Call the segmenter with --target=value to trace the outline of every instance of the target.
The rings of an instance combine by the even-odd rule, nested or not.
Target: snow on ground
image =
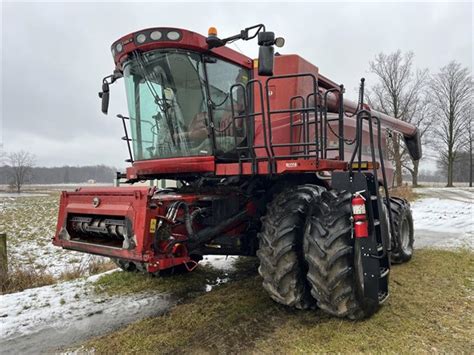
[[[239,257],[237,256],[230,256],[212,255],[204,256],[202,261],[200,261],[200,265],[209,266],[213,267],[213,268],[221,270],[225,272],[224,276],[228,276],[228,272],[235,271],[235,263]],[[231,279],[228,277],[222,277],[224,278],[217,277],[212,284],[206,284],[205,287],[206,292],[210,292],[215,287],[222,284],[227,283]]]
[[[59,283],[54,285],[26,290],[22,292],[0,296],[0,353],[49,353],[58,348],[110,331],[139,319],[160,314],[169,309],[175,302],[168,294],[144,293],[112,297],[94,294],[93,282],[103,274],[83,279]]]
[[[7,198],[26,197],[44,197],[48,196],[48,194],[42,193],[31,193],[27,192],[19,193],[6,193],[0,192],[0,198]]]
[[[57,277],[65,272],[79,269],[86,270],[89,263],[106,259],[87,254],[66,250],[53,246],[51,240],[55,232],[59,201],[59,194],[55,193],[39,196],[22,193],[18,196],[0,197],[0,232],[7,233],[9,263],[14,266],[20,267],[32,267],[37,271],[49,273]]]
[[[473,207],[474,197],[474,188],[422,188],[415,191],[423,196],[411,204],[413,215],[415,231],[415,247],[419,248],[424,247],[454,248],[459,247],[466,247],[474,250],[474,211]]]
[[[104,303],[104,298],[94,297],[91,289],[91,285],[100,275],[96,275],[85,279],[60,283],[53,285],[29,289],[21,292],[3,295],[1,296],[0,311],[1,326],[0,329],[0,340],[16,334],[29,334],[41,323],[46,322],[52,327],[59,325],[64,325],[64,320],[68,318],[75,318],[75,316],[83,316],[84,308],[89,313],[95,313],[99,305]]]
[[[12,294],[0,295],[0,353],[28,353],[47,352],[112,330],[139,319],[163,313],[177,302],[168,294],[144,293],[122,296],[109,296],[105,294],[98,295],[94,292],[93,283],[105,273],[90,277],[27,290]],[[213,256],[205,259],[202,263],[226,272],[232,270],[237,257]],[[206,292],[211,291],[216,285],[228,282],[229,278],[225,277],[218,278],[205,287]],[[122,271],[112,270],[107,273]]]
[[[472,233],[473,221],[473,211],[472,204],[464,202],[440,199],[438,198],[426,198],[412,204],[414,217],[417,229],[429,229],[434,231],[443,232],[465,233],[471,231]]]
[[[234,269],[234,265],[238,258],[237,256],[230,256],[212,255],[208,255],[203,257],[203,260],[199,262],[201,263],[199,264],[205,265],[209,265],[215,268],[228,271],[233,271]]]

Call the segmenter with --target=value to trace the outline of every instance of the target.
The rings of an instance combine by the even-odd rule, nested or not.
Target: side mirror
[[[258,74],[262,76],[273,76],[274,53],[275,35],[273,32],[268,32],[266,31],[258,33],[259,54],[258,61]]]
[[[104,114],[106,114],[108,113],[109,101],[109,95],[110,91],[109,88],[109,84],[105,81],[103,81],[102,88],[102,92],[99,92],[99,96],[101,99],[102,100],[101,105],[101,109]]]
[[[259,48],[258,65],[258,74],[261,76],[272,76],[273,74],[274,56],[274,50],[273,46],[260,46]]]

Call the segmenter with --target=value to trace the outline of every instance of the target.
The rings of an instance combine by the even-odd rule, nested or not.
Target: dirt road
[[[464,202],[472,204],[474,201],[474,188],[464,187],[442,188],[432,187],[427,188],[420,188],[414,189],[415,192],[423,196],[423,198],[436,198],[455,201]]]

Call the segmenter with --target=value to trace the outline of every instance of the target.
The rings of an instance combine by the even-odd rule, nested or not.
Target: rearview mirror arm
[[[98,93],[99,98],[101,98],[102,102],[102,112],[105,114],[109,113],[108,112],[109,100],[109,94],[110,92],[109,85],[114,83],[115,81],[123,76],[122,72],[118,70],[114,70],[113,74],[107,76],[102,79],[102,91]]]
[[[235,41],[240,39],[245,40],[250,40],[256,37],[260,32],[264,32],[265,31],[265,27],[262,23],[257,25],[246,28],[243,30],[241,30],[240,34],[239,34],[222,39],[218,39],[214,38],[210,41],[207,41],[209,48],[210,49],[220,47],[226,45],[227,43]],[[254,29],[258,29],[250,36],[249,37],[249,32]]]

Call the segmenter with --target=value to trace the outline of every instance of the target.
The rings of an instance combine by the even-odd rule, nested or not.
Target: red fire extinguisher
[[[356,238],[367,238],[369,234],[368,233],[368,222],[366,210],[365,199],[361,194],[361,192],[356,192],[352,199],[352,207],[354,227],[354,234]]]

